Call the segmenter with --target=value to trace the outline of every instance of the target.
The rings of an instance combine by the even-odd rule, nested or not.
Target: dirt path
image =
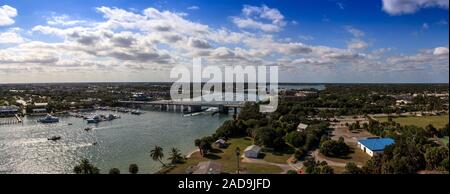
[[[261,159],[255,159],[244,157],[243,158],[241,161],[245,163],[262,164],[267,165],[271,165],[280,167],[283,171],[282,170],[281,174],[285,174],[290,170],[297,170],[296,168],[288,164],[281,164],[269,162],[265,161]]]
[[[316,150],[312,152],[312,156],[314,157],[316,161],[323,161],[327,162],[327,163],[329,166],[344,167],[346,166],[346,163],[338,162],[329,160],[320,156],[318,150]],[[363,166],[361,165],[356,165],[361,168]]]

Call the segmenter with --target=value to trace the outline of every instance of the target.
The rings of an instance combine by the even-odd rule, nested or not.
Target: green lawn
[[[449,142],[449,136],[445,136],[445,137],[438,139],[443,143],[445,144],[443,145],[447,145]]]
[[[413,125],[425,128],[424,127],[430,124],[437,128],[443,128],[449,121],[448,115],[442,115],[438,116],[424,116],[420,117],[414,116],[405,116],[393,117],[394,121],[399,123],[404,126],[409,125]],[[377,117],[375,118],[381,122],[386,122],[388,121],[388,117]]]
[[[281,152],[279,151],[275,151],[263,150],[264,155],[263,159],[268,162],[282,164],[287,164],[287,160],[293,155],[295,151],[294,149],[289,147]]]
[[[353,153],[349,154],[347,157],[341,158],[327,157],[320,153],[319,154],[321,157],[334,162],[345,163],[353,162],[358,165],[364,165],[371,157],[360,149],[355,146],[351,145],[348,146],[353,150]]]
[[[223,171],[227,173],[236,173],[237,159],[235,152],[236,147],[240,147],[242,153],[246,147],[252,144],[252,141],[248,138],[236,138],[234,139],[230,139],[227,143],[230,145],[225,149],[215,149],[212,154],[209,155],[204,158],[198,152],[191,155],[191,157],[185,163],[176,165],[174,168],[168,169],[163,169],[160,173],[179,174],[184,174],[186,169],[191,166],[198,164],[200,162],[210,160],[217,161],[223,165]],[[243,163],[241,161],[240,165],[241,169],[246,171],[252,174],[274,174],[281,173],[282,169],[276,166],[270,165],[255,164]]]

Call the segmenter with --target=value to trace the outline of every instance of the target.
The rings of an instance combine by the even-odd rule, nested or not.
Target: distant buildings
[[[258,158],[258,157],[261,152],[261,147],[256,145],[250,145],[252,146],[248,146],[244,151],[244,156],[248,158]]]
[[[372,157],[375,155],[382,153],[383,153],[385,148],[390,145],[394,144],[395,142],[393,139],[389,138],[365,138],[367,139],[362,139],[358,141],[358,147],[366,153]]]
[[[48,112],[47,107],[48,107],[48,103],[35,103],[33,104],[32,113],[35,114],[44,114]]]
[[[10,116],[14,115],[18,113],[19,109],[17,106],[0,106],[0,116]]]

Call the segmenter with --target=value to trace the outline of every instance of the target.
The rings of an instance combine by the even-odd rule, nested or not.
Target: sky
[[[202,57],[207,65],[215,65],[220,67],[238,65],[279,66],[279,82],[322,83],[449,83],[449,53],[448,0],[278,0],[187,0],[183,1],[165,0],[97,0],[42,0],[38,1],[20,0],[0,0],[0,83],[65,82],[121,82],[174,81],[168,78],[172,69],[180,65],[190,67],[193,57]]]

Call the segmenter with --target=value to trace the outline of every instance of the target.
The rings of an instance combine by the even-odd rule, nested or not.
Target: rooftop
[[[385,147],[395,143],[395,142],[393,139],[389,138],[369,138],[365,139],[359,140],[359,144],[360,143],[369,149],[373,151],[382,151],[386,148]]]
[[[249,151],[260,152],[261,151],[261,147],[256,145],[250,145],[252,146],[248,146],[245,150],[245,151]]]

